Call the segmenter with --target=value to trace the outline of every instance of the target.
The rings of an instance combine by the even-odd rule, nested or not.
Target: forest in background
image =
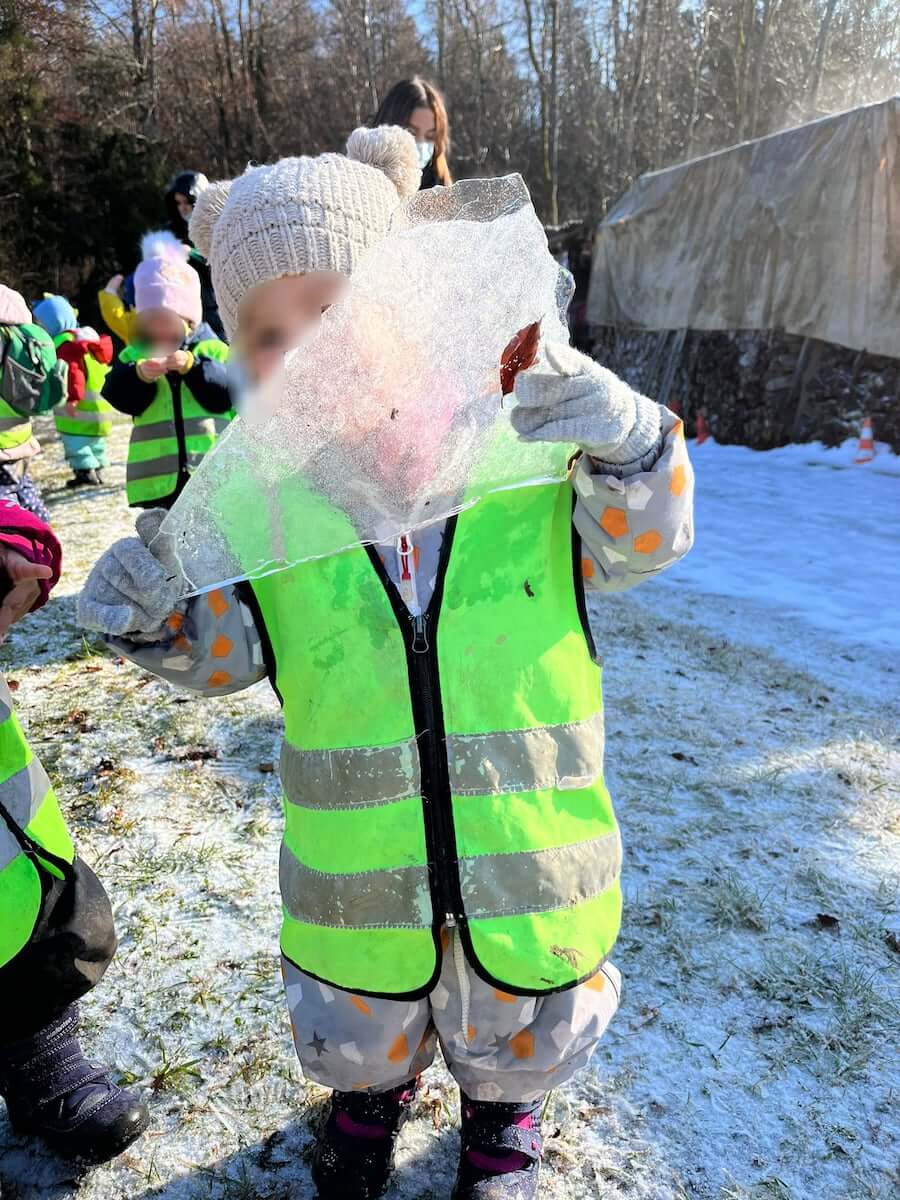
[[[368,120],[390,84],[417,71],[433,79],[446,93],[452,132],[451,164],[457,177],[522,172],[544,221],[596,220],[639,174],[840,109],[883,98],[897,91],[900,72],[900,0],[302,0],[0,0],[0,278],[32,296],[50,288],[84,299],[115,270],[133,267],[140,234],[162,221],[161,189],[170,174],[185,167],[203,170],[212,178],[237,174],[249,163],[340,148],[353,126]]]

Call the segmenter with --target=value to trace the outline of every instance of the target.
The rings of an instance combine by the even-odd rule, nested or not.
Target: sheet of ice
[[[564,475],[558,454],[539,444],[525,446],[515,438],[501,394],[501,362],[516,336],[539,324],[541,344],[568,337],[559,311],[568,299],[523,182],[515,176],[500,180],[470,181],[419,195],[400,211],[387,238],[368,252],[350,280],[345,297],[325,313],[319,326],[288,360],[283,375],[250,399],[239,418],[196,473],[165,522],[192,590],[201,590],[229,580],[256,577],[365,542],[384,541],[458,511],[492,490]]]

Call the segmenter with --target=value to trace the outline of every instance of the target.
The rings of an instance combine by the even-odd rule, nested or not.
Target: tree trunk
[[[818,33],[812,78],[806,108],[809,118],[815,117],[819,91],[823,73],[829,35],[837,4],[837,0],[827,0],[826,7]]]
[[[554,225],[559,225],[559,205],[558,201],[559,179],[559,84],[558,80],[560,20],[559,0],[550,0],[551,42],[549,115],[549,222]]]

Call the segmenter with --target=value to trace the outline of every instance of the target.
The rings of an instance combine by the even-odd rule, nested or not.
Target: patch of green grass
[[[761,894],[749,884],[742,881],[736,872],[729,870],[717,871],[707,883],[705,894],[715,925],[720,928],[743,928],[765,933],[769,926],[769,919],[767,913],[769,893]]]
[[[880,990],[881,974],[846,956],[797,954],[766,958],[751,982],[768,1000],[787,1006],[791,1019],[783,1024],[784,1040],[771,1056],[779,1068],[797,1064],[821,1079],[842,1080],[863,1076],[884,1046],[896,1045],[900,1037],[900,1010],[895,997]]]

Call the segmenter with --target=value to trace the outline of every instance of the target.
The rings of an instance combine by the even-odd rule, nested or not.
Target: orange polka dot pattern
[[[587,590],[619,590],[645,580],[673,563],[690,548],[693,538],[693,473],[687,456],[683,425],[675,415],[663,409],[664,442],[659,459],[648,469],[620,478],[595,471],[589,459],[582,457],[573,477],[577,500],[573,519],[581,541],[581,573]]]
[[[440,939],[443,950],[439,979],[428,996],[415,1000],[392,1000],[354,994],[318,982],[284,960],[284,979],[293,1026],[295,1044],[306,1076],[332,1089],[382,1091],[406,1082],[432,1065],[439,1040],[445,1060],[463,1091],[476,1099],[499,1101],[529,1101],[542,1097],[551,1086],[561,1085],[586,1063],[616,1009],[620,984],[617,969],[608,962],[586,983],[563,992],[540,997],[515,995],[482,981],[465,959],[455,928],[445,928]]]

